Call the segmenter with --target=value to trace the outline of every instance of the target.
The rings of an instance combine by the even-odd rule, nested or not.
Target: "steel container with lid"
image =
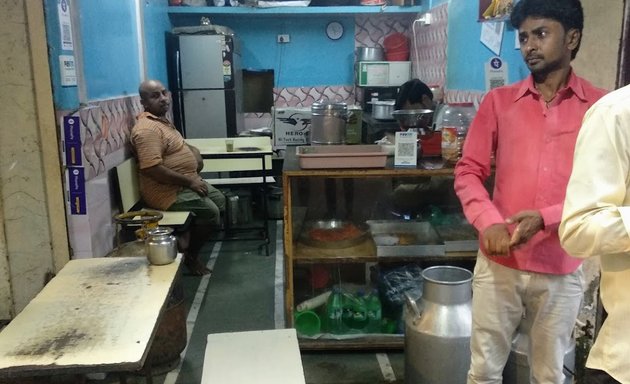
[[[320,145],[341,144],[345,144],[346,140],[346,125],[348,117],[348,108],[346,103],[340,102],[319,101],[313,103],[311,109],[312,114],[311,121],[311,144]]]
[[[169,227],[156,227],[158,228],[151,229],[147,231],[147,238],[144,240],[147,248],[147,257],[150,263],[154,265],[162,265],[169,264],[175,260],[177,253],[177,242],[176,237],[172,235],[173,229]]]

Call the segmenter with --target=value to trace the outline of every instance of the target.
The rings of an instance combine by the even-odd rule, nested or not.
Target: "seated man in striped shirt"
[[[154,209],[176,211],[192,211],[196,217],[191,231],[189,244],[184,245],[184,262],[193,274],[200,275],[211,272],[199,261],[198,252],[209,237],[212,229],[220,226],[221,212],[225,211],[225,197],[221,192],[203,180],[198,173],[204,165],[198,149],[187,144],[175,127],[165,116],[169,109],[171,100],[169,91],[157,80],[147,80],[140,84],[139,93],[144,110],[137,118],[137,122],[131,132],[131,143],[137,157],[140,171],[140,189],[142,197],[146,204]]]

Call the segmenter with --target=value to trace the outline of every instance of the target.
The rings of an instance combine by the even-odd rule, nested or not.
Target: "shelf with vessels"
[[[360,168],[366,164],[357,165],[353,168],[344,168],[340,157],[335,168],[324,163],[325,168],[305,168],[300,165],[299,148],[287,147],[283,170],[285,279],[285,315],[287,326],[296,328],[301,349],[401,349],[405,343],[400,324],[404,324],[400,292],[418,288],[418,282],[411,272],[437,264],[472,268],[478,248],[477,233],[464,217],[453,187],[453,167],[447,164],[424,159],[415,167],[394,167],[390,156],[381,167]],[[369,313],[373,303],[375,318]],[[341,314],[333,316],[341,308]]]
[[[316,15],[342,15],[365,14],[372,14],[419,13],[424,12],[423,6],[332,6],[286,7],[273,7],[269,8],[251,7],[197,7],[175,6],[168,6],[168,13],[172,15],[185,15],[189,14],[204,15],[218,15],[246,17],[249,16],[292,16],[297,14]]]

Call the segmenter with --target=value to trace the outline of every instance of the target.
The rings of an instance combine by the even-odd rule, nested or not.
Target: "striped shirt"
[[[187,176],[197,176],[197,161],[193,153],[185,143],[183,137],[167,119],[158,117],[148,112],[143,112],[138,116],[136,125],[132,128],[130,140],[138,160],[139,169],[146,169],[160,164],[174,171]],[[167,210],[176,200],[177,193],[184,188],[173,184],[165,184],[149,177],[140,172],[139,178],[141,195],[146,204],[154,209]]]

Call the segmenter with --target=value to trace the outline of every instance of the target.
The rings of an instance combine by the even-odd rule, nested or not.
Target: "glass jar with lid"
[[[436,123],[436,130],[441,131],[442,137],[441,149],[442,157],[446,163],[455,164],[461,158],[464,141],[470,124],[475,114],[475,109],[472,103],[451,103],[445,105],[440,112],[439,120]]]

